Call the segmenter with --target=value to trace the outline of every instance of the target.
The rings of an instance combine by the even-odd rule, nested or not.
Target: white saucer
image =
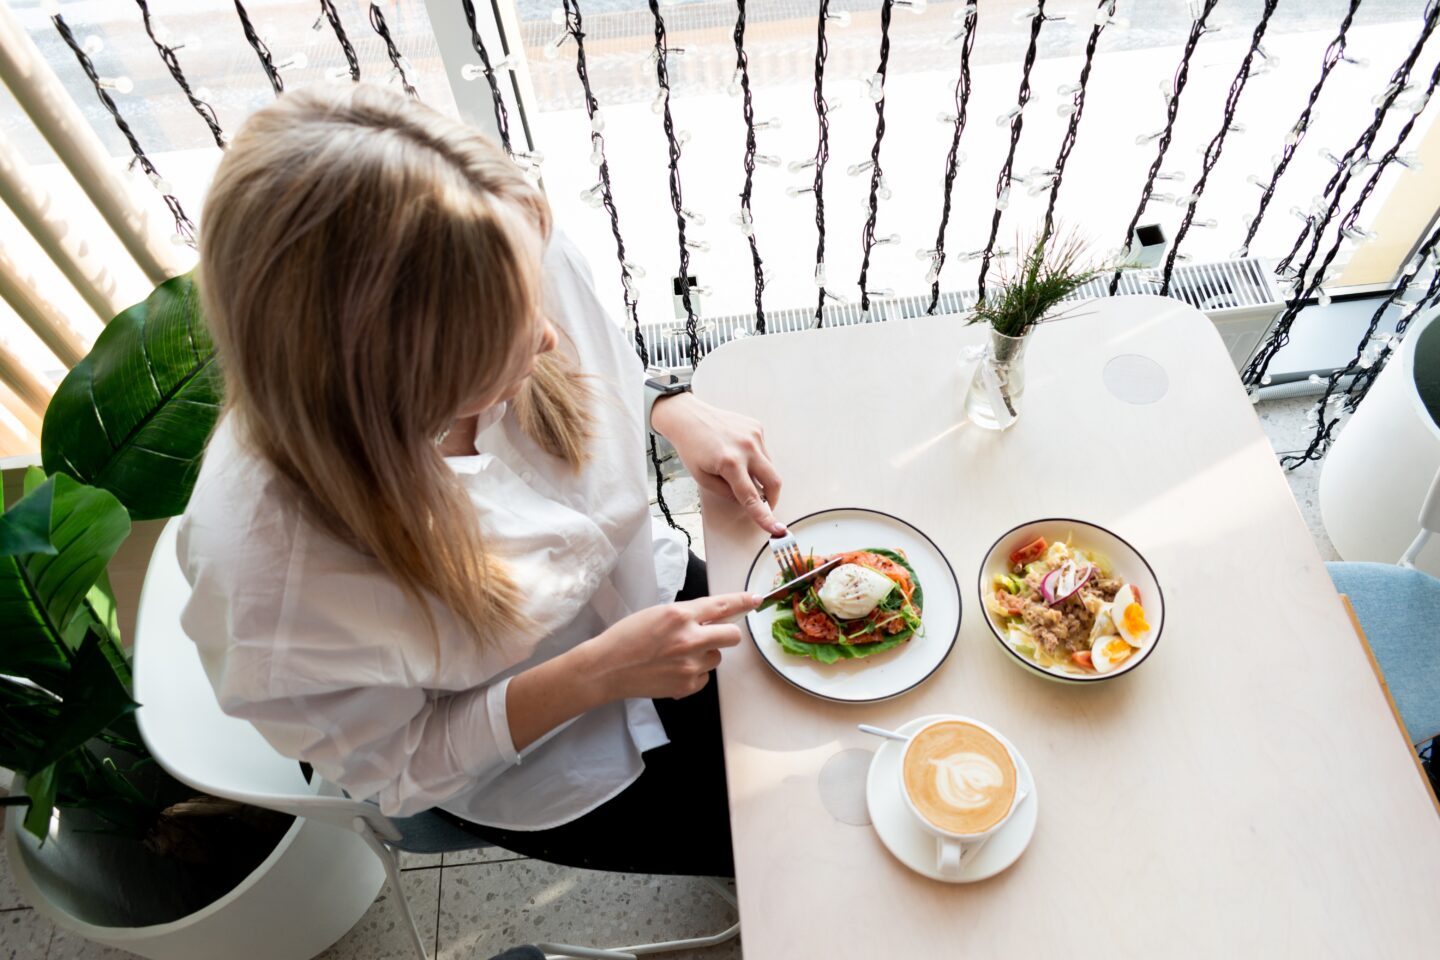
[[[946,882],[967,883],[987,879],[1010,867],[1026,849],[1034,833],[1038,817],[1038,795],[1032,774],[1024,758],[1006,741],[1017,762],[1018,786],[1029,793],[1007,823],[967,860],[958,878],[943,876],[937,871],[936,838],[917,824],[902,795],[900,784],[900,763],[905,744],[887,739],[874,754],[867,779],[867,801],[874,828],[882,841],[894,856],[909,868],[925,876]],[[947,714],[915,718],[899,728],[898,732],[908,734],[935,720],[948,719]]]

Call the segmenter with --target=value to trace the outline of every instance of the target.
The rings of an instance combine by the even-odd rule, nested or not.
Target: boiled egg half
[[[1131,585],[1127,584],[1120,588],[1111,607],[1111,616],[1117,633],[1132,647],[1140,648],[1149,643],[1153,633],[1137,593]]]
[[[882,574],[865,566],[847,563],[841,565],[826,575],[824,583],[818,592],[818,597],[825,610],[838,620],[851,620],[868,616],[878,605],[883,598],[896,588],[896,583]]]
[[[1100,673],[1108,673],[1130,657],[1135,651],[1121,636],[1112,636],[1098,638],[1091,647],[1091,658],[1095,670]]]

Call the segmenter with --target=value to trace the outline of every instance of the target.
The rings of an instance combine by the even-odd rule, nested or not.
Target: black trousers
[[[638,779],[617,796],[570,823],[540,831],[510,831],[477,824],[436,809],[437,813],[488,842],[515,853],[567,866],[618,872],[734,877],[734,870],[716,678],[712,672],[710,682],[698,693],[680,700],[666,699],[654,701],[670,742],[644,754],[645,768]],[[709,595],[704,562],[691,554],[685,582],[677,601]]]

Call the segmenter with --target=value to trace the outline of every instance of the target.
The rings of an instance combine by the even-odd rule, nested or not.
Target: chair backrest
[[[154,548],[141,591],[133,645],[134,695],[140,706],[136,716],[144,742],[160,766],[178,780],[205,793],[313,819],[327,820],[350,829],[354,816],[363,816],[382,837],[397,834],[392,825],[373,805],[341,797],[319,796],[320,778],[307,782],[297,762],[278,753],[248,721],[226,715],[220,708],[196,646],[181,628],[180,616],[191,592],[176,554],[177,517],[167,523]]]
[[[1440,471],[1438,471],[1421,506],[1418,522],[1421,528],[1420,532],[1401,558],[1398,565],[1413,569],[1415,559],[1426,545],[1431,535],[1440,531]]]

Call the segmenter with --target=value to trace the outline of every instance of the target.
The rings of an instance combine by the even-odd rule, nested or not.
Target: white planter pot
[[[358,835],[331,825],[297,818],[267,858],[243,882],[211,904],[177,920],[145,926],[116,925],[114,899],[99,895],[111,881],[117,886],[135,881],[123,875],[123,864],[107,856],[83,833],[67,831],[63,812],[56,832],[43,846],[21,826],[22,810],[7,810],[6,848],[11,876],[25,899],[56,926],[94,941],[157,960],[307,960],[329,947],[349,930],[371,906],[384,881],[383,866]],[[114,874],[94,883],[96,870]],[[83,876],[92,883],[77,884],[68,879]]]
[[[1414,325],[1324,459],[1319,486],[1319,503],[1326,532],[1340,555],[1347,561],[1396,562],[1419,532],[1418,513],[1430,485],[1440,467],[1440,429],[1425,409],[1415,385],[1415,349],[1423,331],[1435,321],[1435,312]],[[1440,577],[1440,540],[1433,540],[1416,560],[1416,567]]]

